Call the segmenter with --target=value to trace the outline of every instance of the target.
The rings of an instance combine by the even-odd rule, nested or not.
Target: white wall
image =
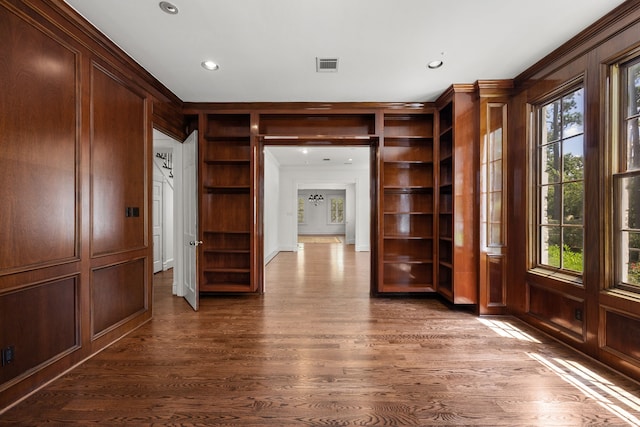
[[[280,194],[280,174],[279,165],[277,161],[269,151],[265,149],[264,160],[264,247],[265,264],[269,262],[278,253],[280,245],[278,241],[279,231],[279,227],[278,213]]]
[[[173,196],[174,190],[171,184],[166,179],[163,186],[163,203],[164,207],[163,216],[163,270],[167,270],[174,267],[174,203]]]
[[[162,181],[162,212],[161,216],[162,220],[162,270],[164,271],[174,267],[174,214],[173,179],[168,176],[168,170],[162,167],[163,160],[156,157],[156,153],[173,153],[174,147],[166,147],[166,142],[162,142],[154,138],[154,155],[153,159],[154,165],[154,179]]]
[[[331,197],[341,197],[345,202],[345,208],[347,203],[345,195],[346,190],[321,189],[310,189],[308,190],[298,190],[298,197],[305,199],[304,211],[304,223],[298,223],[298,235],[345,235],[345,223],[339,224],[330,224],[330,201]],[[324,200],[316,205],[308,200],[310,194],[318,194],[323,196]]]
[[[347,168],[303,167],[281,167],[279,176],[280,184],[280,195],[278,213],[278,233],[279,251],[297,251],[297,199],[298,189],[347,189],[349,184],[353,184],[355,188],[354,216],[355,220],[355,251],[370,251],[370,174],[368,168],[358,169]],[[265,199],[265,212],[271,202]]]

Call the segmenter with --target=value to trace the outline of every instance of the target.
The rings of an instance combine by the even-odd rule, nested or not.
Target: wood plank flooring
[[[478,318],[467,312],[451,310],[436,299],[369,298],[369,253],[355,253],[352,246],[341,244],[302,244],[299,253],[281,253],[266,267],[266,293],[262,296],[221,296],[201,298],[201,311],[194,313],[182,299],[171,296],[171,274],[155,275],[154,317],[152,321],[0,416],[0,425],[123,425],[360,426],[372,425],[469,426],[623,426],[640,424],[640,385],[608,370],[509,317]]]

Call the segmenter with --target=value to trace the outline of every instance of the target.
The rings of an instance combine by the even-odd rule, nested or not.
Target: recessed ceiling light
[[[178,8],[173,4],[169,2],[165,1],[161,1],[159,4],[160,9],[166,13],[168,14],[172,14],[173,15],[178,14]]]
[[[443,65],[443,61],[441,60],[435,60],[430,62],[429,62],[427,66],[430,69],[435,69],[439,68]]]
[[[219,65],[213,61],[211,60],[206,60],[201,63],[201,66],[206,69],[212,71],[217,70],[219,69]]]

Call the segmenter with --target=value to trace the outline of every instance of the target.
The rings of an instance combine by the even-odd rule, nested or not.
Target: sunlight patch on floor
[[[640,399],[630,393],[598,375],[579,363],[574,361],[558,358],[551,359],[535,353],[527,353],[528,356],[545,366],[558,375],[558,376],[584,393],[584,395],[595,400],[602,406],[632,426],[640,426]],[[636,415],[632,414],[629,410],[636,412]]]
[[[530,335],[511,324],[503,321],[485,318],[478,318],[479,321],[491,329],[500,336],[507,338],[511,338],[534,343],[541,343],[539,341]]]

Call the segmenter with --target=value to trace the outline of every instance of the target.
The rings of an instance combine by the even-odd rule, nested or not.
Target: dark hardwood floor
[[[640,386],[509,317],[478,318],[467,312],[450,310],[437,299],[369,298],[369,255],[341,244],[303,244],[299,253],[281,253],[266,267],[266,293],[262,296],[218,296],[201,298],[201,310],[194,313],[182,299],[171,296],[171,273],[156,274],[153,320],[0,416],[0,425],[254,425],[363,426],[367,425],[474,426],[559,426],[640,425]]]

